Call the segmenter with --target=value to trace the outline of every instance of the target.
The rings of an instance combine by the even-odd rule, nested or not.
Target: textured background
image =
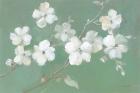
[[[102,15],[106,15],[108,9],[113,8],[123,15],[123,22],[120,29],[119,28],[120,33],[130,34],[137,38],[134,40],[130,40],[129,47],[129,53],[125,54],[123,60],[127,65],[125,66],[126,76],[122,77],[119,73],[115,71],[115,64],[110,61],[105,64],[101,63],[98,59],[98,54],[93,57],[93,61],[88,64],[83,64],[77,67],[70,67],[65,71],[74,79],[78,81],[80,86],[80,90],[78,90],[68,87],[63,83],[50,82],[48,85],[44,86],[46,88],[41,88],[31,92],[32,93],[140,93],[140,30],[140,17],[139,6],[140,0],[112,0],[103,11]],[[20,26],[27,25],[31,27],[31,32],[33,36],[33,41],[31,45],[36,44],[41,40],[45,39],[50,36],[51,33],[52,27],[47,27],[44,29],[45,31],[40,32],[36,26],[34,21],[31,16],[34,9],[38,7],[40,3],[45,0],[0,0],[0,73],[5,73],[8,69],[4,63],[6,59],[10,57],[14,57],[14,50],[13,52],[14,47],[11,43],[9,39],[9,33],[14,31],[14,27]],[[47,74],[53,71],[59,65],[63,64],[65,59],[65,54],[60,51],[64,51],[61,48],[57,49],[57,57],[55,61],[43,67],[39,67],[34,63],[29,67],[21,67],[7,77],[0,80],[0,93],[21,93],[25,89],[39,83],[37,82],[43,74]],[[100,8],[91,3],[94,0],[50,0],[51,5],[56,9],[56,15],[58,15],[60,22],[64,22],[70,15],[75,21],[73,24],[73,28],[75,28],[79,34],[83,27],[83,26],[86,21],[86,19],[94,17],[97,13]],[[91,25],[87,28],[96,30],[101,32],[98,26]]]

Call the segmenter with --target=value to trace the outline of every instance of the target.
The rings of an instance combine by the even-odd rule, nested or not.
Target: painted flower
[[[76,34],[76,31],[75,30],[71,28],[71,24],[67,22],[66,22],[61,25],[56,25],[55,27],[55,31],[58,33],[55,34],[55,38],[60,40],[64,42],[68,41],[68,40]]]
[[[25,51],[23,46],[17,46],[17,48],[15,50],[15,55],[16,55],[14,59],[14,62],[19,65],[23,65],[21,64],[28,66],[31,64],[31,60],[30,55],[31,57],[31,52],[29,50]]]
[[[127,44],[127,39],[122,35],[121,34],[117,34],[116,36],[111,35],[107,35],[103,40],[103,43],[106,47],[104,50],[105,53],[108,54],[109,58],[112,59],[121,59],[122,57],[122,53],[126,53],[128,49],[127,50],[126,42]]]
[[[59,19],[57,17],[55,14],[54,8],[50,7],[50,4],[47,2],[43,2],[45,3],[41,3],[39,7],[39,9],[35,9],[33,12],[32,16],[36,21],[37,26],[41,28],[43,28],[48,24],[52,24]]]
[[[46,62],[48,61],[52,61],[55,59],[55,55],[54,51],[55,53],[55,48],[50,46],[50,42],[48,40],[44,40],[40,42],[39,45],[35,45],[34,48],[35,51],[34,52],[32,56],[34,60],[38,63],[38,65],[42,66],[45,65]]]
[[[19,45],[26,46],[30,44],[31,42],[32,36],[28,34],[29,31],[29,27],[27,26],[26,26],[22,27],[23,28],[19,27],[15,28],[15,33],[10,33],[10,39],[12,40],[12,44],[18,46]]]
[[[89,52],[94,53],[98,52],[98,51],[102,50],[103,46],[102,41],[102,37],[98,36],[98,32],[94,31],[88,31],[86,34],[86,36],[82,38],[83,43],[84,41],[83,45],[84,43],[88,46],[91,46],[89,47],[91,48],[87,47],[88,50],[89,48]]]
[[[83,62],[81,61],[90,62],[91,56],[91,54],[90,49],[93,47],[89,44],[91,43],[85,42],[82,44],[82,43],[79,39],[79,38],[74,36],[74,37],[71,38],[69,42],[67,42],[65,46],[65,50],[69,55],[69,63],[72,65],[79,65]]]
[[[122,17],[121,14],[117,14],[117,11],[113,9],[110,9],[107,16],[104,16],[100,17],[99,22],[101,22],[102,28],[102,30],[107,31],[111,31],[117,28],[119,28],[122,21]]]

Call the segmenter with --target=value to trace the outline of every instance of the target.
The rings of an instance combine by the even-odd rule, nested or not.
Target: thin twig
[[[55,75],[63,70],[69,66],[69,64],[68,57],[67,59],[62,67],[57,70],[58,71],[53,72],[53,75],[52,73],[51,77],[55,76]]]
[[[28,93],[34,90],[35,89],[36,89],[46,84],[50,81],[56,78],[57,74],[63,70],[68,66],[69,62],[67,60],[64,65],[58,70],[56,71],[51,75],[50,76],[50,77],[45,76],[44,79],[45,79],[44,82],[40,82],[39,84],[28,89],[23,92],[24,93]],[[58,77],[57,76],[57,78],[58,78]]]
[[[94,18],[90,20],[87,20],[86,24],[85,24],[83,29],[80,35],[79,36],[80,39],[84,34],[85,30],[86,32],[86,27],[90,24],[95,22],[93,21],[96,21],[98,17],[99,17],[102,12],[104,8],[104,6],[102,6],[100,10]]]
[[[46,76],[42,78],[44,79],[44,81],[40,81],[40,83],[30,88],[25,90],[25,91],[22,92],[24,93],[28,93],[34,90],[35,89],[36,89],[43,86],[48,83],[48,82],[52,79]]]

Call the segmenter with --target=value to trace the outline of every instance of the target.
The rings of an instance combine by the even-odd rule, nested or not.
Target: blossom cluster
[[[127,46],[127,42],[128,42],[127,38],[123,35],[117,32],[118,33],[115,33],[115,29],[119,28],[121,24],[122,20],[122,18],[120,14],[117,14],[117,11],[116,11],[112,9],[110,9],[108,13],[108,16],[103,16],[98,20],[101,22],[102,26],[102,30],[107,31],[108,33],[108,34],[105,38],[104,36],[103,43],[104,47],[105,46],[104,52],[108,55],[110,59],[121,59],[122,57],[122,53],[126,53],[128,49]]]
[[[98,36],[98,32],[94,31],[88,31],[85,37],[84,37],[80,40],[79,38],[75,36],[70,39],[65,45],[65,50],[69,55],[69,63],[72,65],[79,65],[83,62],[81,61],[90,62],[91,60],[91,54],[94,53],[98,52],[98,51],[102,50],[102,37]]]
[[[91,62],[92,55],[101,51],[103,51],[106,58],[113,60],[118,60],[122,59],[123,53],[126,53],[128,50],[127,44],[128,40],[125,36],[115,31],[120,27],[120,26],[122,22],[122,18],[121,14],[118,14],[116,10],[112,9],[110,9],[107,16],[101,16],[98,21],[101,26],[101,28],[107,35],[104,37],[100,35],[99,35],[98,31],[92,30],[86,31],[85,36],[77,36],[76,31],[76,30],[72,28],[71,22],[65,22],[61,24],[57,24],[54,29],[55,29],[55,33],[54,36],[56,40],[59,40],[59,42],[62,42],[64,47],[64,51],[68,54],[68,60],[70,65],[77,65],[77,66],[83,63],[84,62],[88,63]],[[51,62],[55,60],[55,48],[52,46],[50,41],[46,39],[39,42],[39,44],[33,46],[33,51],[29,50],[28,51],[26,46],[30,46],[32,37],[29,33],[30,29],[28,26],[22,26],[24,27],[19,27],[15,28],[15,32],[14,33],[10,33],[10,39],[12,42],[12,44],[16,46],[15,51],[15,56],[13,59],[9,59],[6,61],[6,65],[11,66],[14,64],[30,66],[28,65],[31,65],[32,58],[39,66],[44,66],[46,63]],[[48,24],[52,24],[58,20],[58,18],[55,14],[54,8],[52,8],[48,2],[45,2],[40,4],[39,8],[34,10],[32,15],[33,19],[35,19],[37,26],[42,29]],[[116,70],[121,72],[122,75],[125,75],[124,71],[122,67],[122,64],[118,63],[116,67]]]
[[[25,47],[29,45],[30,45],[32,37],[29,33],[30,29],[28,26],[22,26],[24,27],[19,27],[15,28],[15,32],[14,33],[10,33],[10,39],[12,42],[12,44],[16,46],[15,51],[15,55],[14,59],[8,59],[6,62],[7,65],[12,66],[14,64],[23,65],[21,64],[27,65],[27,66],[31,64],[31,60],[30,55],[31,57],[31,52],[30,50],[26,50]]]

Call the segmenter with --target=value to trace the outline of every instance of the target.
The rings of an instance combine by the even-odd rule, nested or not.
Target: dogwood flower
[[[69,63],[72,65],[79,65],[83,62],[81,61],[90,62],[91,56],[91,52],[90,51],[92,47],[90,44],[91,43],[86,42],[82,43],[79,39],[79,38],[75,36],[71,38],[69,42],[67,42],[65,46],[65,50],[69,55]]]
[[[48,24],[52,24],[59,19],[57,17],[55,14],[54,8],[50,7],[50,4],[47,2],[43,2],[45,3],[41,3],[39,7],[39,9],[35,9],[33,12],[32,16],[36,21],[37,26],[41,28],[43,28]]]
[[[107,35],[103,40],[103,43],[106,47],[104,50],[105,53],[108,54],[109,58],[112,59],[117,59],[115,58],[121,59],[122,57],[122,53],[126,53],[128,49],[127,50],[126,42],[127,44],[127,39],[122,35],[121,34],[117,34],[116,36],[111,35]]]
[[[46,62],[48,61],[52,61],[55,59],[55,55],[54,51],[55,53],[55,48],[50,46],[50,42],[48,40],[44,40],[40,42],[39,45],[35,45],[34,48],[35,51],[34,52],[32,55],[33,59],[38,63],[38,65],[42,66],[45,65]]]
[[[76,34],[76,31],[75,30],[71,28],[71,24],[67,22],[66,22],[61,25],[56,25],[55,27],[55,31],[58,33],[55,34],[55,38],[58,39],[59,39],[64,42],[68,41],[68,40]]]
[[[103,46],[102,41],[102,37],[98,36],[98,32],[94,31],[88,31],[86,34],[86,36],[82,38],[83,42],[86,42],[85,43],[86,45],[89,46],[90,44],[90,48],[88,47],[86,48],[90,50],[89,52],[95,53],[101,50],[102,50]],[[83,43],[83,44],[84,44],[84,43]]]
[[[117,11],[113,9],[111,9],[108,11],[108,15],[106,16],[104,16],[100,17],[99,22],[101,22],[102,26],[102,30],[107,31],[111,31],[117,28],[119,28],[122,21],[122,17],[121,14],[117,14]]]
[[[19,65],[23,65],[21,64],[28,66],[31,64],[31,60],[30,55],[31,57],[31,52],[29,50],[25,51],[23,46],[17,46],[16,50],[15,48],[15,53],[16,55],[14,59],[14,62]]]
[[[10,33],[10,39],[12,40],[12,44],[18,46],[16,45],[20,45],[25,46],[30,44],[31,42],[32,36],[28,34],[29,30],[29,27],[27,26],[26,26],[22,27],[23,28],[19,27],[15,28],[15,33]]]

